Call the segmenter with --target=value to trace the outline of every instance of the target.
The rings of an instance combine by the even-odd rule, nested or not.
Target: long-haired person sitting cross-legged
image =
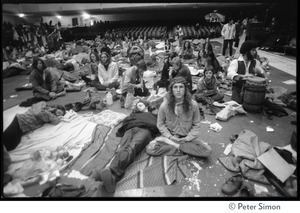
[[[30,109],[24,113],[20,114],[16,114],[11,124],[7,127],[3,133],[3,139],[2,137],[3,144],[8,151],[12,150],[16,148],[20,142],[23,135],[28,132],[33,131],[41,127],[46,123],[50,123],[56,125],[61,122],[62,118],[65,113],[65,109],[62,105],[53,106],[47,105],[45,101],[42,101],[32,105]]]
[[[196,101],[192,99],[190,92],[187,85],[187,81],[182,77],[175,77],[171,82],[169,90],[165,100],[161,105],[158,112],[157,125],[160,132],[163,137],[168,139],[178,145],[187,143],[194,144],[198,147],[197,150],[197,156],[202,157],[206,157],[210,156],[212,152],[212,148],[206,143],[202,141],[199,134],[200,130],[200,114],[199,107]],[[164,148],[163,146],[159,146],[161,147],[155,150],[156,153],[161,153]]]
[[[33,86],[33,96],[38,99],[41,100],[48,101],[55,98],[60,96],[64,96],[66,93],[65,89],[65,84],[59,81],[59,79],[52,75],[48,69],[44,61],[40,59],[34,59],[32,66],[32,71],[29,77],[30,84],[31,82]]]
[[[111,56],[109,53],[105,52],[101,52],[100,57],[100,62],[98,66],[97,75],[91,82],[90,85],[94,87],[98,90],[106,90],[108,87],[109,89],[113,88],[117,89],[119,87],[118,78],[118,66],[116,62],[111,61]]]

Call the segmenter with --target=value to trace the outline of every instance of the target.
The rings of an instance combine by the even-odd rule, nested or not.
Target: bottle
[[[113,97],[111,91],[108,91],[106,94],[106,104],[108,105],[112,105],[113,103]]]
[[[127,109],[131,108],[132,104],[133,104],[134,94],[134,90],[135,89],[131,88],[129,89],[128,89],[124,105],[125,108]]]

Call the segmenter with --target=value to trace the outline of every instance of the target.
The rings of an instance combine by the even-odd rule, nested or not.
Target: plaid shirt
[[[37,103],[32,105],[32,106],[29,110],[22,114],[18,114],[16,115],[19,123],[19,125],[23,133],[24,133],[35,130],[41,127],[46,123],[50,123],[55,125],[61,122],[60,118],[59,118],[53,114],[48,110],[48,107],[45,101],[42,101]]]

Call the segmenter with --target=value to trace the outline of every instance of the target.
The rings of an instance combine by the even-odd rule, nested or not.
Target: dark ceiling
[[[189,11],[187,10],[206,12],[212,12],[215,10],[221,11],[228,10],[233,10],[236,8],[251,8],[257,6],[268,8],[270,5],[275,4],[267,0],[263,0],[259,3],[252,2],[250,3],[234,3],[222,2],[200,3],[183,3],[179,5],[179,3],[169,4],[163,5],[163,3],[159,3],[158,5],[147,6],[143,6],[143,3],[139,4],[135,4],[135,6],[131,7],[120,7],[116,6],[109,8],[101,8],[99,7],[94,9],[84,10],[91,15],[110,14],[133,13],[161,12],[176,11],[176,10],[180,11],[184,10]],[[74,9],[76,10],[71,10],[59,11],[60,15],[65,16],[76,16],[82,14],[82,10]],[[28,15],[37,16],[51,16],[55,15],[56,11],[45,11],[37,12],[35,11]],[[9,14],[14,15],[16,12],[12,10],[7,10],[3,9],[3,14]],[[20,7],[17,4],[16,7],[22,8]]]

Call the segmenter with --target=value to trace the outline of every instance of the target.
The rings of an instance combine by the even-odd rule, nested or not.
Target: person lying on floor
[[[205,67],[204,71],[204,75],[201,79],[200,77],[197,87],[197,90],[195,94],[195,98],[197,102],[201,102],[205,104],[207,103],[207,99],[211,99],[213,101],[223,102],[224,94],[220,93],[218,89],[220,89],[218,87],[220,83],[216,78],[214,75],[215,72],[213,66],[211,65],[209,65]]]
[[[157,122],[157,126],[162,136],[176,143],[181,144],[188,143],[195,144],[198,148],[197,152],[197,156],[202,157],[208,157],[212,154],[212,149],[209,145],[202,141],[199,134],[200,128],[200,114],[199,107],[196,101],[193,100],[187,85],[185,78],[181,77],[175,77],[171,82],[169,90],[164,101],[159,108]],[[159,153],[165,148],[163,145],[154,152]]]
[[[113,88],[117,89],[120,85],[118,81],[118,74],[119,72],[117,63],[113,62],[109,53],[108,53],[104,51],[100,53],[100,62],[98,66],[97,72],[97,76],[92,79],[90,83],[91,86],[96,88],[98,90],[106,90],[108,87],[109,89]],[[96,75],[96,71],[92,69],[93,74]]]
[[[8,152],[16,148],[20,142],[21,138],[24,134],[37,129],[41,127],[46,123],[50,123],[56,125],[61,122],[62,118],[65,114],[65,108],[60,105],[55,106],[47,105],[46,101],[42,101],[32,105],[30,109],[24,113],[20,114],[16,114],[11,124],[7,127],[3,133],[3,144],[6,148]]]
[[[117,136],[122,138],[120,142],[121,146],[119,150],[116,154],[114,158],[108,167],[102,170],[96,169],[93,170],[91,177],[97,181],[102,181],[107,192],[111,193],[115,191],[116,182],[119,181],[124,174],[128,166],[133,162],[135,158],[149,143],[152,140],[160,133],[156,125],[157,121],[157,116],[149,112],[146,102],[140,101],[136,104],[136,109],[127,117],[124,120],[121,127],[117,130]]]

